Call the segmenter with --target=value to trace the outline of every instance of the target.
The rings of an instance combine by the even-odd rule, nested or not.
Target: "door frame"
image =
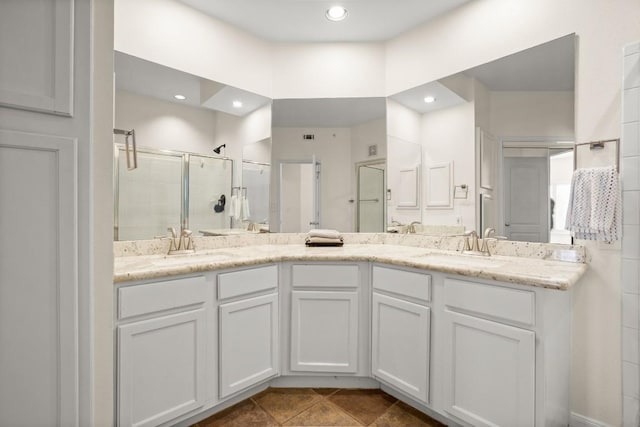
[[[388,170],[386,157],[381,159],[371,160],[354,163],[354,169],[355,195],[355,199],[352,200],[355,205],[353,225],[353,229],[355,232],[359,232],[359,205],[358,201],[360,188],[359,183],[359,168],[365,166],[383,165],[383,193],[381,197],[383,204],[383,225],[384,229],[380,232],[386,232],[387,216],[387,199],[386,194]]]
[[[549,156],[549,149],[558,148],[575,149],[574,137],[533,137],[507,137],[499,139],[498,150],[498,165],[497,184],[499,187],[496,192],[499,196],[498,211],[496,227],[496,234],[505,235],[505,202],[504,179],[504,148],[547,148],[547,163],[548,173],[550,173]],[[548,209],[550,209],[548,200],[547,202]]]
[[[281,189],[282,177],[282,164],[308,164],[315,165],[315,181],[314,186],[315,192],[315,196],[313,209],[315,213],[315,218],[317,223],[315,228],[320,228],[321,221],[320,196],[321,189],[320,180],[321,162],[314,156],[310,159],[292,159],[280,160],[276,163],[277,165],[277,229],[272,231],[281,232],[282,212],[282,193]]]

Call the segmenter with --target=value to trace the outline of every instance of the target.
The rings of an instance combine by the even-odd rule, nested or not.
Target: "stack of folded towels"
[[[343,237],[341,233],[336,230],[324,229],[314,229],[310,230],[305,240],[305,244],[308,246],[343,246]]]

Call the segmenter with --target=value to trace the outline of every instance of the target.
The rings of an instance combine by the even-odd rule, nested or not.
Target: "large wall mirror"
[[[138,153],[138,168],[128,171],[124,148],[116,144],[114,162],[115,240],[148,239],[168,234],[167,228],[190,228],[194,234],[212,235],[229,234],[248,229],[252,222],[260,223],[260,229],[268,229],[269,219],[268,205],[271,147],[271,99],[259,95],[186,73],[115,51],[115,129],[135,130]],[[114,143],[124,142],[124,138],[115,134]]]
[[[496,228],[497,234],[515,240],[570,243],[569,233],[563,228],[573,163],[574,113],[575,36],[572,34],[459,73],[392,95],[388,100],[389,168],[393,171],[392,160],[407,171],[413,166],[404,154],[413,146],[420,148],[421,192],[417,208],[390,203],[388,217],[401,224],[419,222],[426,226],[443,226],[450,232],[456,228],[481,230],[487,227]],[[400,193],[405,194],[408,188],[404,183]]]
[[[467,230],[494,227],[498,234],[515,240],[568,242],[568,233],[563,230],[574,136],[574,75],[575,35],[569,35],[385,98],[271,99],[116,52],[115,128],[135,129],[139,146],[152,150],[165,150],[234,160],[231,177],[224,190],[208,196],[215,206],[221,195],[240,198],[240,209],[226,210],[213,221],[199,221],[194,230],[218,234],[254,230],[277,232],[305,232],[312,228],[331,228],[346,232],[416,231],[425,233],[456,234]],[[162,229],[131,234],[129,238],[150,238]],[[244,99],[240,107],[233,107],[233,100]],[[187,100],[175,100],[177,94],[185,95]],[[202,160],[203,170],[210,160]]]

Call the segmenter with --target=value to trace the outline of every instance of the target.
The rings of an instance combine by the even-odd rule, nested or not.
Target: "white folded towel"
[[[329,239],[340,239],[342,238],[342,234],[336,230],[326,229],[313,229],[308,232],[308,237],[317,237]]]
[[[597,240],[609,242],[621,239],[621,200],[619,178],[615,166],[575,170],[573,175],[565,228],[569,230],[576,239]]]

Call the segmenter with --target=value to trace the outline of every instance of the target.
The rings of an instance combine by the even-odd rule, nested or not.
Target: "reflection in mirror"
[[[384,163],[386,158],[386,110],[384,98],[343,98],[339,99],[291,99],[275,100],[273,104],[272,159],[271,163],[277,173],[272,174],[271,187],[271,231],[305,232],[312,228],[328,228],[350,233],[358,229],[357,206],[364,203],[356,203],[358,196],[358,166],[369,163]],[[379,194],[367,198],[378,199],[377,215],[384,214],[386,207],[385,185],[376,187]],[[289,186],[294,176],[298,176],[307,170],[309,184],[305,188]],[[380,220],[379,215],[377,220],[368,222],[367,231],[384,232],[384,220]],[[385,168],[378,168],[383,174]],[[303,205],[300,200],[307,200]]]
[[[218,230],[228,229],[233,216],[226,202],[230,199],[232,191],[233,162],[229,159],[193,154],[189,154],[188,159],[188,192],[186,196],[186,201],[188,208],[188,216],[185,220],[186,226],[196,234],[211,234]]]
[[[455,226],[478,230],[491,225],[498,233],[516,240],[565,242],[563,207],[565,176],[571,169],[556,170],[556,166],[563,163],[550,147],[561,148],[570,159],[574,134],[574,67],[575,35],[571,34],[445,78],[392,95],[388,101],[389,165],[390,182],[394,173],[392,154],[401,151],[403,144],[412,143],[419,145],[422,151],[420,210],[404,211],[390,202],[389,218],[405,224],[420,220],[424,226],[438,225]],[[428,191],[434,192],[426,172],[437,165],[451,163],[453,189],[465,186],[469,189],[462,197],[455,196],[450,206],[434,206],[429,203]],[[535,165],[535,176],[525,176],[523,162],[536,162],[532,159],[513,156],[508,145],[518,143],[520,149],[538,149],[545,153]],[[512,216],[518,212],[530,217],[535,212],[539,228],[535,230],[512,228],[519,219]],[[428,95],[436,99],[426,103]],[[513,188],[520,181],[521,187]]]
[[[242,186],[242,168],[232,168],[232,160],[240,165],[245,152],[250,160],[270,163],[271,100],[266,97],[119,52],[115,52],[115,128],[135,130],[138,145],[156,151],[170,151],[191,159],[184,172],[185,177],[183,198],[172,212],[173,217],[162,218],[163,224],[154,225],[153,229],[134,233],[124,231],[127,226],[120,218],[121,227],[116,239],[146,239],[165,234],[169,225],[179,230],[181,226],[188,227],[196,234],[202,229],[221,234],[230,234],[230,227],[247,228],[241,211],[231,212],[232,188]],[[139,165],[140,174],[150,174],[162,181],[169,173],[148,170],[148,162]],[[147,216],[124,219],[136,224],[143,224],[148,220]],[[175,220],[175,209],[183,211],[182,217]],[[223,194],[227,203],[224,209],[219,201]],[[177,189],[181,188],[178,180]]]
[[[167,227],[173,227],[179,231],[182,218],[182,205],[183,158],[181,153],[163,152],[141,148],[138,148],[138,169],[128,170],[126,164],[126,156],[124,147],[117,145],[115,149],[114,174],[114,240],[128,240],[149,239],[154,237],[167,235]]]
[[[270,164],[249,161],[245,160],[242,164],[242,181],[245,192],[247,203],[247,208],[245,220],[258,225],[258,231],[269,231],[269,190],[271,178],[271,168]]]

